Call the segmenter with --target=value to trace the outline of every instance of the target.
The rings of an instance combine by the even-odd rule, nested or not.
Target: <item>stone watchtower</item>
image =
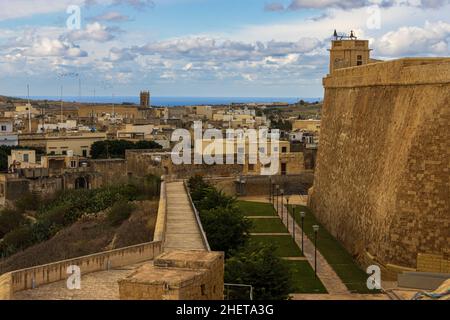
[[[358,40],[354,35],[352,31],[350,36],[343,35],[339,36],[336,31],[335,31],[331,49],[329,49],[330,53],[330,75],[337,69],[345,68],[363,65],[370,63],[370,57],[369,40]]]
[[[140,94],[140,106],[143,107],[149,107],[150,105],[150,92],[148,91],[141,91]]]

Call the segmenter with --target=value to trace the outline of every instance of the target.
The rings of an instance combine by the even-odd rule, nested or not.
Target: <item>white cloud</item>
[[[124,15],[119,12],[115,11],[109,11],[91,18],[88,20],[94,21],[98,21],[117,22],[125,22],[130,20],[130,18],[128,16]]]
[[[115,29],[117,28],[107,27],[103,25],[98,22],[93,22],[95,23],[88,24],[82,29],[73,31],[68,34],[68,38],[72,41],[76,41],[83,40],[87,41],[106,42],[115,38],[115,33],[119,30]]]
[[[379,39],[374,42],[374,46],[381,55],[388,56],[422,55],[449,55],[450,51],[449,47],[450,43],[450,23],[439,21],[437,22],[426,22],[423,27],[402,27],[397,30],[388,32]]]
[[[56,1],[52,0],[41,0],[37,1],[27,0],[0,0],[0,21],[10,19],[25,17],[29,17],[34,15],[58,12],[64,12],[69,5],[80,5],[85,1],[81,0],[60,0]]]
[[[320,9],[327,8],[356,9],[354,8],[368,7],[374,5],[378,5],[381,7],[406,6],[418,7],[425,8],[436,8],[441,7],[449,3],[449,0],[344,0],[346,1],[338,0],[292,0],[287,9],[294,10],[298,10],[308,8]]]
[[[44,57],[55,56],[75,58],[76,57],[86,57],[87,53],[76,46],[67,42],[64,42],[57,39],[40,38],[28,49],[24,50],[24,54],[28,56],[33,56]]]
[[[187,63],[183,68],[184,71],[187,71],[192,70],[193,66],[193,64],[191,63]]]

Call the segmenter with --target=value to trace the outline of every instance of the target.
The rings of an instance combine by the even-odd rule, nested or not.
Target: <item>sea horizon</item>
[[[322,101],[323,98],[286,97],[197,97],[181,96],[177,97],[165,96],[155,96],[151,98],[151,105],[156,106],[164,106],[168,107],[198,105],[226,105],[234,103],[287,103],[291,104],[303,100],[310,103],[318,101]],[[139,104],[140,100],[139,96],[103,96],[89,97],[67,96],[63,98],[63,102],[92,103],[101,103],[130,104]],[[40,100],[59,101],[62,99],[56,96],[30,96],[30,100]],[[14,98],[27,99],[27,96],[16,96]]]

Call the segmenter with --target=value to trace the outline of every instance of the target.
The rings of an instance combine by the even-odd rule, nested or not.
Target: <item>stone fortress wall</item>
[[[346,248],[362,262],[367,254],[380,263],[416,268],[417,254],[437,254],[448,260],[450,252],[450,58],[397,59],[396,60],[337,70],[324,79],[325,99],[322,114],[321,139],[315,176],[314,186],[310,191],[309,203],[319,219]]]

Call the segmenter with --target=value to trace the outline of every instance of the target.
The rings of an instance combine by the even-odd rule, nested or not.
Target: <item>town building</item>
[[[56,132],[52,133],[21,134],[19,134],[19,146],[39,148],[44,150],[46,154],[53,155],[66,155],[70,152],[74,155],[85,157],[90,157],[90,151],[91,147],[94,142],[106,140],[106,132]]]

